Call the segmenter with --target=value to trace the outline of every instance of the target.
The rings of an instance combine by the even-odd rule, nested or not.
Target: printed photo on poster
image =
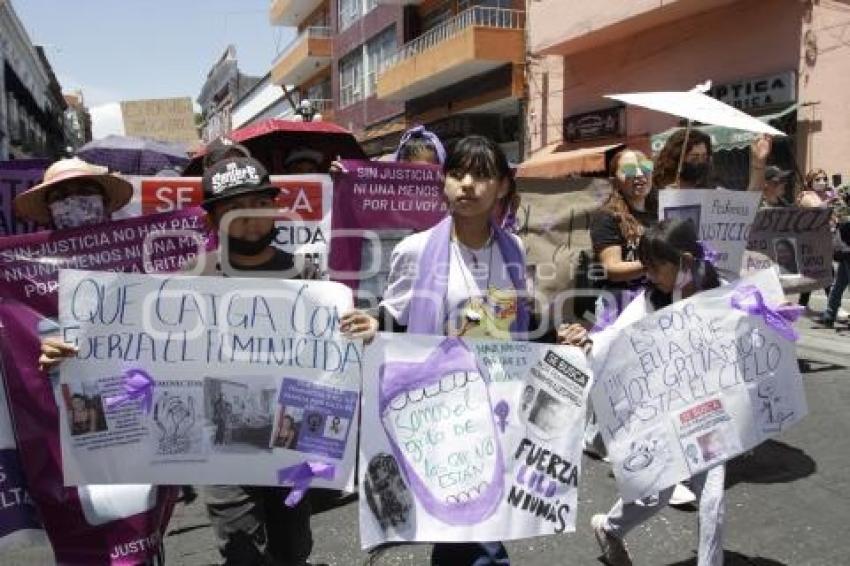
[[[195,395],[193,389],[179,388],[173,388],[158,395],[154,405],[152,418],[158,434],[156,449],[157,456],[196,455],[204,454],[204,447],[201,423],[201,414],[202,400],[199,393]]]
[[[357,403],[357,395],[351,392],[288,378],[283,378],[278,396],[274,430],[268,443],[277,448],[283,448],[338,458],[342,456],[354,416]]]
[[[62,384],[61,390],[69,422],[69,429],[72,436],[77,436],[107,431],[108,427],[103,404],[103,397],[99,386],[96,381],[85,381],[73,384]]]
[[[781,275],[791,276],[800,275],[800,269],[799,250],[796,239],[792,237],[782,237],[773,239],[774,256]]]
[[[381,530],[385,533],[391,529],[402,532],[415,528],[415,518],[413,512],[413,497],[403,477],[398,463],[394,456],[384,452],[376,454],[369,462],[365,475],[364,491],[366,498],[367,504],[379,523]]]
[[[274,414],[274,400],[276,392],[272,379],[253,378],[249,383],[245,383],[208,377],[204,381],[204,399],[207,436],[212,438],[210,444],[213,451],[232,453],[250,453],[268,450]]]
[[[672,206],[664,208],[664,220],[673,219],[691,222],[699,235],[702,205],[686,205],[684,206]]]

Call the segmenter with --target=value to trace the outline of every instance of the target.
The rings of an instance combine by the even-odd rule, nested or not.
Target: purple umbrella
[[[77,156],[90,163],[108,167],[110,171],[131,175],[153,175],[165,169],[176,169],[181,170],[189,161],[186,146],[182,144],[159,141],[151,139],[123,136],[111,135],[105,138],[87,143],[76,152]]]

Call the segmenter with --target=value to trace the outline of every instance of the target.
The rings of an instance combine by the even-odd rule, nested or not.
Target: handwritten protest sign
[[[59,403],[65,480],[68,485],[150,482],[156,484],[231,484],[278,485],[280,472],[303,463],[319,462],[332,465],[330,477],[315,480],[318,486],[352,490],[362,358],[362,346],[341,337],[339,317],[352,306],[351,293],[337,283],[250,279],[112,274],[65,270],[60,273],[60,318],[63,339],[80,347],[77,357],[62,364]]]
[[[574,531],[588,372],[583,352],[573,347],[424,336],[382,334],[366,348],[359,472],[361,543],[365,549],[387,541],[482,541],[503,540]]]
[[[447,210],[443,196],[443,176],[438,166],[389,162],[347,160],[343,163],[348,173],[334,175],[333,240],[331,244],[331,267],[335,274],[335,279],[363,292],[370,292],[380,298],[386,285],[390,253],[397,242],[410,233],[430,228],[445,216]],[[364,240],[361,235],[364,231],[373,231],[379,240]]]
[[[744,274],[764,269],[778,268],[783,288],[786,292],[801,292],[825,288],[832,283],[832,235],[830,229],[831,210],[824,208],[783,208],[764,208],[758,211],[751,229],[742,272]]]
[[[17,300],[47,316],[56,316],[57,306],[58,272],[63,268],[75,268],[108,271],[158,272],[178,271],[200,251],[205,251],[215,246],[217,240],[210,235],[199,209],[187,209],[180,211],[104,223],[94,226],[50,232],[45,231],[0,239],[0,292],[4,298]]]
[[[616,333],[607,351],[616,352],[594,360],[591,398],[610,457],[620,493],[627,502],[647,496],[716,465],[754,447],[799,421],[807,411],[794,343],[787,338],[789,327],[766,315],[750,315],[743,311],[761,302],[774,306],[784,299],[780,284],[773,271],[762,271],[731,286],[700,293],[647,316]]]
[[[659,192],[659,216],[663,219],[675,218],[694,222],[700,240],[718,253],[714,264],[723,275],[736,277],[740,273],[744,254],[749,238],[750,229],[756,214],[761,195],[757,192],[743,192],[718,189],[707,190],[701,189],[665,189]]]

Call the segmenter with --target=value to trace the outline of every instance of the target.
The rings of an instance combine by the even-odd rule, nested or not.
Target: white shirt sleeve
[[[384,307],[398,323],[404,326],[408,326],[408,314],[409,304],[413,296],[414,288],[418,271],[419,258],[426,243],[428,231],[406,237],[393,248],[390,260],[390,268],[387,283],[380,306]]]

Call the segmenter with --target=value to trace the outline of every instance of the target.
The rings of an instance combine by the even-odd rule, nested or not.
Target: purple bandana
[[[446,162],[446,151],[438,136],[421,125],[409,129],[405,132],[400,140],[398,147],[394,155],[394,161],[399,161],[399,156],[404,145],[409,141],[414,138],[420,137],[425,139],[433,146],[438,158],[440,166]]]

